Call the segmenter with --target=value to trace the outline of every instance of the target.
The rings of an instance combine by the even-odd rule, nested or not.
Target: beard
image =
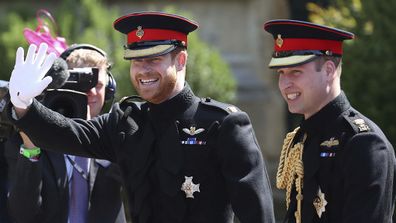
[[[176,72],[168,73],[166,75],[162,75],[156,72],[152,72],[142,75],[137,75],[137,78],[134,79],[133,83],[138,94],[145,100],[154,104],[158,104],[167,100],[174,96],[175,96],[176,92],[177,76]],[[141,79],[146,80],[156,80],[148,83],[143,83],[140,81]]]

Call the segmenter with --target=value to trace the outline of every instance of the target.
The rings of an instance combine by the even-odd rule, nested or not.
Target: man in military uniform
[[[35,55],[36,47],[31,44],[24,63],[23,48],[18,48],[15,68],[10,79],[10,91],[13,108],[8,110],[15,120],[15,124],[30,137],[38,147],[57,148],[60,152],[109,160],[120,165],[128,194],[133,223],[175,223],[179,222],[204,223],[231,223],[235,212],[241,223],[264,222],[274,222],[272,194],[264,162],[248,115],[234,106],[196,97],[185,80],[187,57],[187,34],[199,27],[196,23],[180,16],[156,12],[131,13],[114,21],[114,28],[128,36],[124,57],[131,62],[130,74],[132,83],[144,101],[140,101],[135,97],[126,98],[113,106],[111,112],[88,121],[68,119],[46,108],[34,99],[48,84],[51,78],[44,77],[53,56],[45,56],[46,47],[42,44]]]
[[[342,46],[342,41],[355,37],[352,33],[337,29],[301,21],[287,20],[274,20],[266,23],[263,28],[274,36],[275,42],[275,51],[269,64],[269,68],[276,69],[279,76],[279,89],[287,104],[290,112],[303,115],[304,119],[299,127],[286,136],[281,154],[277,177],[277,188],[286,190],[286,203],[287,209],[286,222],[308,223],[313,222],[330,222],[334,223],[351,222],[391,223],[395,199],[395,157],[393,148],[378,126],[351,106],[340,86]]]

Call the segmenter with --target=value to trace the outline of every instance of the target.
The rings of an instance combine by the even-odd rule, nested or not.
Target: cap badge
[[[313,204],[320,219],[322,214],[324,211],[325,213],[325,206],[327,205],[327,201],[325,199],[325,194],[321,191],[320,186],[316,198],[314,198]]]
[[[139,26],[137,27],[136,36],[140,39],[144,36],[144,32],[142,28],[142,26]]]
[[[181,190],[185,192],[186,196],[186,198],[194,198],[193,193],[196,192],[200,192],[199,186],[201,185],[199,184],[195,184],[192,182],[193,178],[194,177],[189,177],[185,176],[185,180],[181,187]]]
[[[181,129],[186,133],[192,136],[195,135],[196,135],[204,131],[206,129],[200,128],[196,129],[196,127],[192,126],[191,125],[190,129],[185,128]]]
[[[276,45],[280,48],[281,48],[283,44],[283,40],[280,33],[279,35],[278,33],[276,41]]]

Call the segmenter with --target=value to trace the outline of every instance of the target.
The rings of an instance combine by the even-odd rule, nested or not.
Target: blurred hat
[[[273,35],[274,39],[274,51],[269,66],[271,68],[275,68],[297,66],[311,61],[318,56],[324,56],[322,55],[341,57],[342,55],[342,46],[343,40],[352,39],[354,38],[354,34],[346,31],[303,21],[291,20],[272,20],[264,23],[264,29]]]
[[[127,35],[127,43],[125,47],[124,58],[127,59],[133,59],[158,56],[163,55],[172,51],[178,46],[187,47],[187,35],[191,32],[198,28],[198,24],[195,22],[183,17],[177,15],[159,12],[140,12],[126,15],[119,18],[114,21],[113,25],[116,30]]]

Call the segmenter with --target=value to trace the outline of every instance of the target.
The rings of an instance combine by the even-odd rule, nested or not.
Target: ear
[[[329,80],[333,80],[337,75],[337,71],[336,73],[337,68],[334,63],[333,61],[329,60],[328,60],[324,63],[323,68],[325,69],[326,75],[328,79]]]
[[[180,71],[184,69],[186,65],[187,59],[187,52],[185,50],[181,50],[183,51],[180,51],[176,57],[176,65],[177,71]]]

